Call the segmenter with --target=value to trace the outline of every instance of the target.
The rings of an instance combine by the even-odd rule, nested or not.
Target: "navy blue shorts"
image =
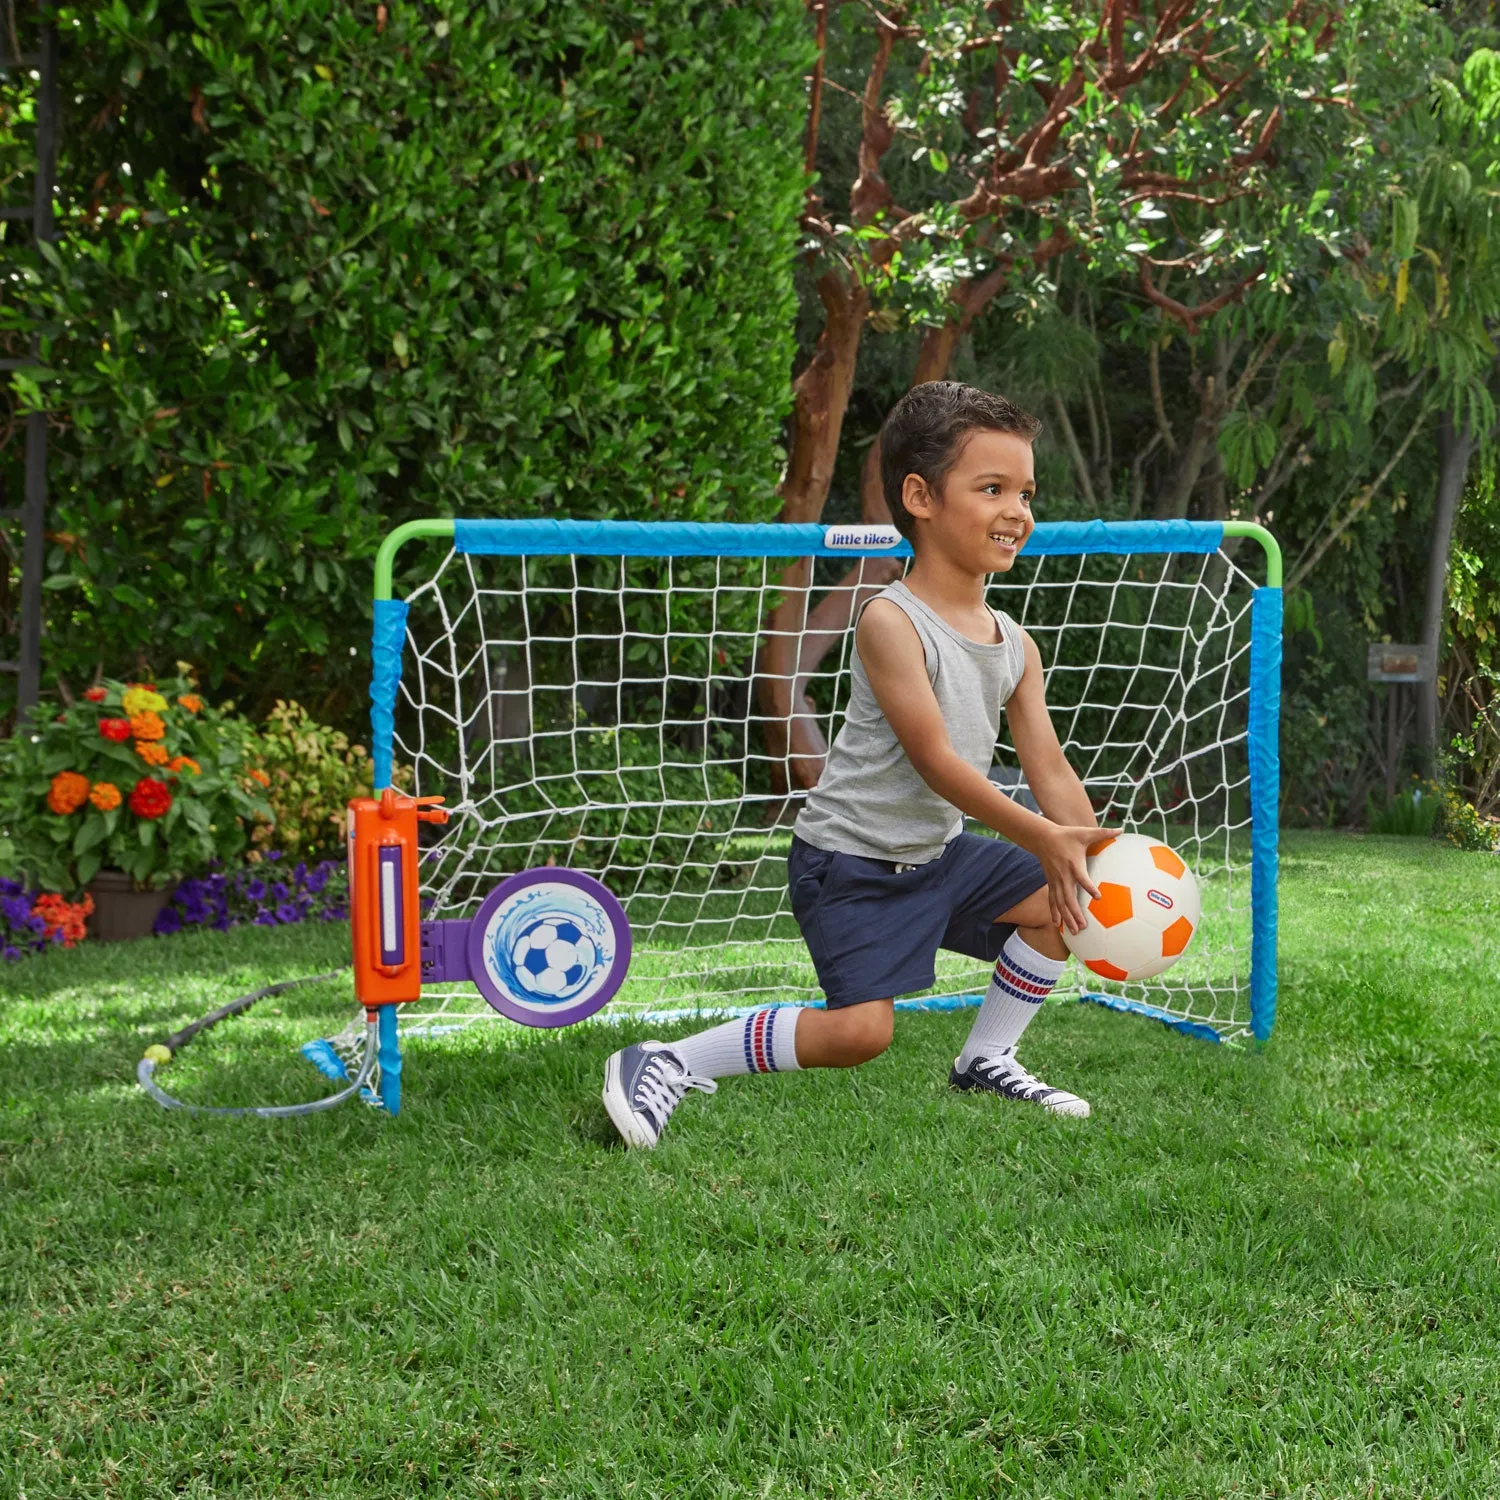
[[[995,923],[995,918],[1047,884],[1039,859],[1009,842],[962,831],[938,859],[909,870],[897,871],[893,863],[814,847],[794,835],[788,859],[788,881],[791,904],[831,1009],[926,990],[935,983],[935,956],[939,947],[992,963],[1015,926]]]

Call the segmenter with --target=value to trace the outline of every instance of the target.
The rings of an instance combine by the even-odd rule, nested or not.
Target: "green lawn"
[[[491,1027],[408,1051],[405,1112],[394,1122],[357,1107],[292,1122],[198,1120],[159,1111],[131,1081],[142,1046],[237,991],[339,960],[341,930],[240,931],[55,955],[0,970],[0,1496],[971,1496],[1492,1496],[1500,1492],[1500,1057],[1500,861],[1412,841],[1292,835],[1283,862],[1283,1004],[1276,1040],[1260,1054],[1191,1042],[1149,1022],[1058,1004],[1036,1022],[1025,1056],[1043,1076],[1093,1099],[1095,1118],[1077,1123],[946,1091],[946,1071],[970,1016],[903,1016],[890,1054],[858,1072],[728,1081],[714,1099],[690,1097],[655,1154],[617,1149],[597,1098],[604,1056],[632,1031],[601,1026],[518,1038]],[[288,1039],[345,1016],[334,988],[220,1027],[162,1074],[167,1087],[227,1101],[317,1092]]]

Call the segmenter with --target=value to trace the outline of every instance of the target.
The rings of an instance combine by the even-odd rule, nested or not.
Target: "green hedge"
[[[801,3],[614,3],[196,0],[63,9],[62,237],[49,264],[5,246],[29,277],[0,318],[17,338],[39,320],[51,379],[13,392],[55,412],[46,677],[190,658],[210,682],[262,701],[292,696],[356,720],[367,680],[369,557],[384,531],[417,513],[756,520],[771,517],[793,353],[792,262],[803,179],[798,145],[809,44]]]

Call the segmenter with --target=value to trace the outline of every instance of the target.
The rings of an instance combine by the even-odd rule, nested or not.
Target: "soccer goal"
[[[395,529],[377,557],[372,710],[376,786],[443,801],[449,820],[422,824],[417,862],[423,936],[471,920],[500,881],[550,867],[597,878],[623,908],[634,952],[608,1013],[680,1018],[820,999],[814,972],[786,900],[785,867],[791,821],[840,723],[849,688],[853,627],[860,605],[910,562],[910,547],[891,527],[423,519]],[[1204,920],[1183,960],[1156,980],[1139,984],[1101,982],[1074,962],[1056,993],[1153,1017],[1207,1040],[1269,1037],[1275,1016],[1279,676],[1281,652],[1280,552],[1268,531],[1246,522],[1041,523],[991,598],[1036,638],[1058,736],[1104,822],[1168,841],[1197,872]],[[426,946],[420,998],[399,1007],[402,1034],[433,1035],[505,1016]],[[934,990],[902,1005],[945,1009],[979,1001],[987,966],[943,953]],[[999,744],[992,777],[1017,798],[1030,796],[1008,743]],[[531,1022],[550,1025],[541,995]],[[564,972],[537,977],[565,988]]]

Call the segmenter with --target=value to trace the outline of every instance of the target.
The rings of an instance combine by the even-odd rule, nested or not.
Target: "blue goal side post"
[[[677,1002],[706,1014],[718,1004],[808,1003],[818,993],[774,874],[805,774],[786,732],[796,716],[806,744],[832,740],[846,699],[852,625],[861,604],[912,555],[893,527],[432,519],[407,522],[388,535],[376,558],[371,709],[376,787],[446,796],[451,819],[423,856],[424,915],[471,911],[494,881],[527,866],[566,864],[599,876],[623,900],[638,938],[631,979],[613,1004],[646,1012]],[[1280,677],[1282,644],[1281,553],[1272,535],[1256,523],[1181,521],[1041,523],[991,597],[1038,640],[1058,734],[1104,820],[1155,831],[1190,855],[1206,894],[1204,950],[1148,985],[1088,984],[1077,997],[1155,1017],[1206,1039],[1269,1038],[1276,1015]],[[425,1004],[402,1012],[403,1029],[443,1030],[483,1012],[456,995]],[[766,692],[766,641],[781,637],[789,667],[781,696]],[[959,965],[938,975],[947,995],[971,995],[978,980]],[[1027,795],[1003,744],[995,773],[1016,795]]]

